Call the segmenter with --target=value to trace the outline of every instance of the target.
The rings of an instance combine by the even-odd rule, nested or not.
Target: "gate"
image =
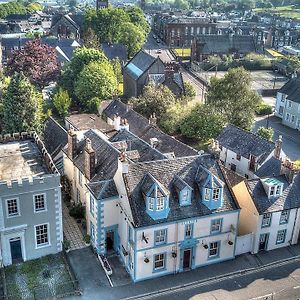
[[[239,255],[245,253],[251,252],[253,248],[253,233],[251,233],[246,235],[240,236],[238,236],[237,239],[235,253],[235,255]]]

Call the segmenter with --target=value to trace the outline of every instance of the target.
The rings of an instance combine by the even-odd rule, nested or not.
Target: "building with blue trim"
[[[120,127],[108,136],[96,130],[70,131],[68,149],[64,149],[64,161],[65,173],[72,182],[73,192],[73,199],[85,205],[88,231],[91,236],[92,244],[98,254],[108,255],[114,253],[118,255],[134,282],[184,271],[234,258],[239,215],[240,211],[226,179],[223,166],[210,154],[200,155],[180,156],[165,154],[129,131],[129,127],[121,120]]]

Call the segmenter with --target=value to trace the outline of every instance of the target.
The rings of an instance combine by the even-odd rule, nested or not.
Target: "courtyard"
[[[77,282],[73,279],[67,263],[62,254],[56,254],[47,256],[34,260],[12,265],[4,269],[5,276],[6,296],[5,298],[10,300],[33,299],[39,299],[41,300],[56,297],[60,297],[75,294],[77,289]]]

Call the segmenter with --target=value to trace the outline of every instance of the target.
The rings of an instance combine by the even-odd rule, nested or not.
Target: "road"
[[[133,298],[143,300],[150,299],[165,300],[174,299],[183,300],[187,299],[194,300],[257,300],[296,300],[300,299],[300,261],[292,261],[282,264],[274,265],[270,268],[265,268],[264,270],[256,271],[255,270],[244,275],[234,275],[223,280],[213,280],[207,283],[191,285],[186,287],[182,286],[170,291],[158,291],[153,295]]]
[[[153,56],[160,56],[161,59],[165,62],[175,61],[175,57],[173,56],[169,50],[168,46],[166,45],[161,41],[158,43],[154,37],[152,32],[150,32],[147,40],[143,47],[143,49]],[[199,81],[186,70],[182,67],[181,67],[180,71],[182,72],[183,80],[186,81],[190,82],[194,87],[196,92],[196,95],[195,100],[201,102],[205,101],[204,100],[204,95],[203,91],[204,87]],[[160,49],[160,53],[157,52],[158,49]]]
[[[257,118],[255,123],[253,127],[253,131],[256,132],[259,127],[266,127],[268,126],[274,129],[274,134],[273,141],[276,141],[278,139],[279,135],[282,135],[283,139],[283,149],[285,153],[289,156],[292,161],[299,159],[300,159],[300,132],[294,129],[285,126],[281,124],[281,119],[278,118],[274,116],[271,116],[268,122],[268,117],[267,116],[263,117]]]

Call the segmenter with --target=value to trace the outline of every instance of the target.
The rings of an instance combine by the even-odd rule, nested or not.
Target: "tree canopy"
[[[257,130],[257,134],[261,137],[266,139],[270,141],[272,141],[274,133],[274,132],[273,128],[269,128],[261,127]]]
[[[24,74],[20,73],[15,73],[12,77],[7,89],[3,99],[3,133],[13,133],[18,132],[35,130],[36,131],[40,131],[41,127],[42,109],[42,96],[29,81]]]
[[[235,69],[230,69],[224,78],[219,79],[214,77],[211,79],[206,101],[215,111],[221,113],[226,118],[228,122],[245,129],[250,129],[255,117],[255,109],[261,101],[261,98],[255,91],[251,90],[251,74],[242,68],[237,68]]]
[[[145,41],[146,37],[150,30],[150,26],[146,20],[141,9],[137,7],[129,8],[117,8],[110,6],[108,8],[102,9],[97,12],[95,9],[90,9],[86,11],[85,20],[86,33],[88,33],[88,28],[91,28],[98,36],[101,43],[107,42],[110,43],[123,43],[127,49],[129,57],[133,55],[138,51]]]
[[[113,69],[111,64],[107,60],[102,62],[92,62],[87,65],[83,68],[74,84],[75,88],[75,94],[77,98],[84,108],[89,111],[93,110],[97,103],[95,103],[95,99],[103,100],[108,98],[112,96],[117,89],[117,83],[116,76]]]
[[[55,48],[48,45],[42,43],[40,39],[34,39],[36,40],[29,41],[25,44],[23,49],[20,49],[14,52],[12,57],[8,60],[7,67],[7,74],[11,76],[16,72],[23,72],[26,77],[35,85],[40,88],[44,87],[52,81],[55,81],[58,77],[60,70],[56,52]]]

